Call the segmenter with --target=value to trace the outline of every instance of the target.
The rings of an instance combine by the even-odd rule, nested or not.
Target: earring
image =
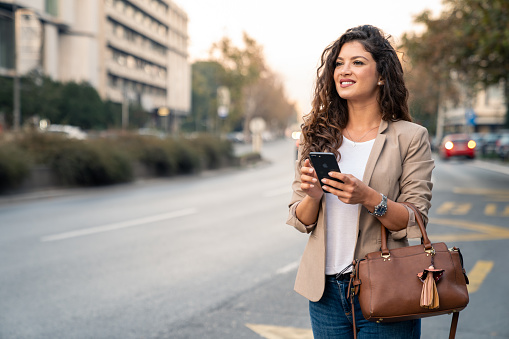
[[[382,81],[379,81],[378,84],[380,87],[382,85]]]

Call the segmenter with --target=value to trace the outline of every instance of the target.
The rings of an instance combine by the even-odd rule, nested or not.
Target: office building
[[[102,99],[120,103],[126,100],[139,103],[147,111],[168,114],[172,122],[189,113],[191,98],[191,77],[188,56],[187,14],[171,0],[0,0],[0,28],[2,35],[0,42],[0,76],[13,76],[15,67],[21,75],[36,69],[58,81],[86,81],[96,88]],[[17,57],[15,66],[15,48],[16,44]]]

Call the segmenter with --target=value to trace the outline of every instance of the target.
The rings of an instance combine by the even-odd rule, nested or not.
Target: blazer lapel
[[[383,132],[388,128],[388,122],[383,120],[382,120],[380,124],[379,130],[369,157],[362,180],[365,184],[369,185],[374,169],[384,145],[385,144],[386,136]]]

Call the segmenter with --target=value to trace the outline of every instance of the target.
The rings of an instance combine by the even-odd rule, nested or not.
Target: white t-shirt
[[[326,236],[326,263],[325,274],[330,275],[339,273],[353,261],[357,235],[357,226],[358,220],[359,204],[352,205],[343,203],[333,194],[326,193],[326,225],[327,229]],[[343,141],[339,150],[341,158],[338,164],[342,173],[351,174],[360,180],[362,180],[367,162],[375,139],[368,141],[359,143],[355,143],[343,136]]]

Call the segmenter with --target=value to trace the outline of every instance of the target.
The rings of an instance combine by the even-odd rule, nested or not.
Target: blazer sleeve
[[[288,217],[286,223],[289,225],[294,227],[301,232],[305,233],[309,233],[313,231],[316,226],[316,222],[310,225],[305,225],[297,218],[296,211],[298,204],[304,199],[306,195],[301,189],[301,183],[300,176],[301,174],[300,169],[301,147],[299,147],[298,158],[295,163],[295,176],[292,185],[292,189],[293,191],[291,200],[289,204],[289,212]]]
[[[420,212],[426,226],[428,219],[428,212],[431,205],[432,190],[433,184],[431,180],[431,175],[434,168],[434,161],[431,156],[431,149],[427,129],[419,125],[417,130],[409,142],[405,157],[403,158],[402,171],[400,179],[400,194],[396,202],[408,202],[413,203]],[[409,212],[409,220],[407,228],[396,232],[392,232],[392,239],[411,238],[421,238],[421,233],[418,226],[415,221],[415,214],[410,208],[406,208]]]

